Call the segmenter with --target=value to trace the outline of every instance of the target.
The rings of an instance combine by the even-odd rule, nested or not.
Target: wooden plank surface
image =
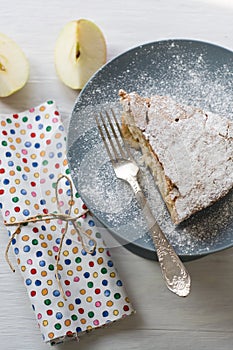
[[[30,62],[31,69],[29,82],[25,88],[11,97],[0,100],[0,109],[1,113],[22,111],[51,98],[56,100],[65,122],[67,122],[78,93],[67,88],[57,79],[55,74],[53,52],[56,38],[63,25],[68,21],[78,18],[88,18],[96,22],[102,29],[107,39],[108,51],[108,60],[128,49],[141,43],[168,38],[189,38],[212,42],[233,49],[233,27],[232,23],[233,13],[233,5],[231,1],[203,0],[145,0],[111,1],[103,0],[95,1],[85,0],[47,1],[10,0],[1,3],[0,20],[0,31],[15,39],[24,50]],[[125,282],[128,292],[137,311],[135,315],[106,329],[96,331],[82,337],[79,344],[72,343],[59,346],[60,349],[74,350],[78,347],[85,350],[92,349],[152,349],[191,350],[198,349],[215,350],[219,349],[228,350],[232,348],[233,336],[233,248],[186,264],[192,278],[192,293],[187,299],[180,299],[169,292],[162,281],[158,264],[132,254],[122,247],[116,247],[112,252],[122,278]],[[19,272],[13,275],[4,259],[4,252],[7,242],[7,234],[1,220],[0,263],[0,344],[1,350],[41,350],[49,348],[43,342],[31,309],[27,297]]]

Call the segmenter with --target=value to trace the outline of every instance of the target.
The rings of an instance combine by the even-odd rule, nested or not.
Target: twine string
[[[55,186],[56,200],[58,208],[58,213],[39,214],[34,216],[29,217],[26,219],[13,222],[3,222],[7,226],[16,226],[16,230],[14,232],[11,236],[8,242],[5,253],[5,258],[9,266],[13,272],[16,272],[9,258],[9,250],[12,243],[16,236],[20,234],[22,226],[26,226],[30,223],[34,223],[42,221],[49,222],[52,220],[58,220],[65,221],[65,227],[62,233],[59,246],[58,253],[56,258],[55,271],[55,275],[59,288],[59,289],[65,301],[67,299],[63,289],[58,272],[58,267],[62,250],[64,239],[68,230],[68,225],[70,221],[74,228],[77,233],[83,249],[89,254],[91,254],[95,251],[97,243],[96,240],[91,237],[86,233],[84,229],[76,225],[76,221],[80,218],[84,216],[89,210],[87,209],[77,216],[71,216],[72,209],[74,204],[74,199],[73,186],[71,181],[67,175],[61,175],[58,179]],[[69,182],[70,190],[69,208],[67,214],[61,212],[61,205],[59,200],[58,183],[64,178]],[[87,238],[93,242],[91,249],[84,243],[84,238]]]

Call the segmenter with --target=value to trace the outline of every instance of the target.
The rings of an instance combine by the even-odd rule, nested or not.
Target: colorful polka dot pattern
[[[101,228],[96,227],[95,219],[88,213],[78,220],[78,224],[83,228],[90,237],[89,246],[93,243],[91,238],[95,239],[97,243],[96,249],[90,256],[82,247],[73,226],[69,224],[58,267],[59,275],[67,300],[62,299],[55,276],[55,264],[61,237],[66,224],[62,221],[46,221],[29,224],[23,227],[21,233],[11,243],[40,328],[45,341],[54,344],[68,339],[75,338],[82,333],[104,325],[131,314],[133,310],[111,258],[109,250],[105,247],[101,234]],[[41,213],[47,213],[57,211],[57,206],[55,194],[55,186],[58,176],[63,174],[70,175],[65,154],[66,144],[66,137],[59,113],[53,101],[48,101],[42,105],[22,113],[10,115],[1,115],[0,122],[1,139],[0,144],[0,208],[5,221],[13,223]],[[64,178],[59,185],[59,205],[63,212],[67,213],[69,208],[70,192],[69,182]],[[78,215],[86,208],[77,192],[71,215]],[[9,232],[10,236],[15,230],[14,225]]]

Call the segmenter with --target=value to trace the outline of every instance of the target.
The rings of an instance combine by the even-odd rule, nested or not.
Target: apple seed
[[[78,59],[80,55],[80,51],[79,47],[80,49],[79,43],[77,43],[76,48],[76,59]]]
[[[6,69],[4,65],[0,62],[0,70],[2,71],[6,71]]]

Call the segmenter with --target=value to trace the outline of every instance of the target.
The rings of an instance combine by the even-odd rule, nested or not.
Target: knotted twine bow
[[[72,183],[68,176],[62,174],[58,179],[55,186],[56,200],[58,208],[58,213],[39,214],[20,221],[16,221],[12,223],[4,222],[5,226],[18,226],[14,232],[11,236],[6,249],[5,253],[5,257],[12,271],[15,272],[15,270],[9,259],[8,253],[13,240],[17,235],[21,233],[21,227],[27,225],[32,222],[34,223],[41,221],[49,222],[51,220],[61,220],[66,222],[66,224],[61,237],[58,253],[56,259],[55,271],[55,275],[59,288],[64,300],[67,300],[62,286],[60,280],[58,272],[58,263],[59,263],[64,239],[68,229],[69,222],[71,222],[74,228],[77,233],[80,240],[83,248],[88,254],[92,254],[95,250],[97,245],[96,240],[90,237],[82,228],[77,226],[77,220],[85,215],[89,210],[87,209],[77,216],[71,216],[71,211],[74,204],[74,200],[73,187]],[[60,207],[61,207],[58,196],[58,185],[62,178],[66,178],[69,183],[70,188],[70,192],[69,209],[67,214],[60,211]],[[90,250],[84,242],[83,236],[87,237],[88,239],[92,241],[92,247]]]

